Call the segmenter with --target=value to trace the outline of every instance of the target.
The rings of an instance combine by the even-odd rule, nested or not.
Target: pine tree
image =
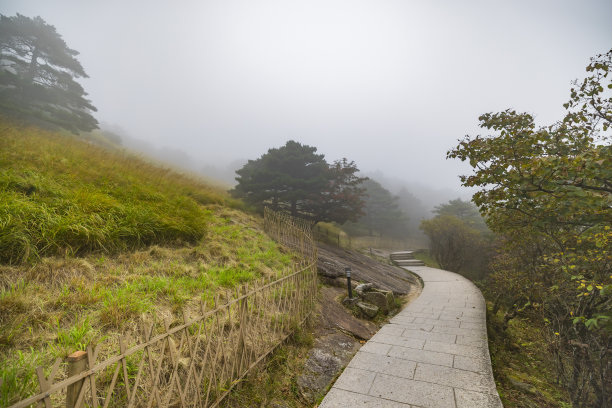
[[[368,178],[356,175],[359,171],[354,162],[343,158],[330,165],[328,169],[328,183],[325,189],[310,200],[311,206],[311,211],[315,216],[315,221],[335,222],[339,224],[343,224],[348,221],[357,221],[360,217],[364,215],[363,208],[365,204],[364,198],[365,192],[363,184]]]
[[[306,203],[308,199],[325,189],[327,182],[326,174],[327,164],[324,159],[324,155],[316,154],[316,148],[293,141],[288,141],[285,146],[269,149],[267,153],[256,160],[251,160],[242,168],[236,171],[238,184],[232,192],[235,197],[241,198],[247,203],[261,210],[266,205],[275,210],[284,210],[290,212],[294,216],[302,215],[307,212]]]
[[[79,131],[87,131],[97,128],[98,124],[96,120],[90,113],[97,110],[86,97],[86,93],[83,88],[75,79],[88,77],[77,58],[78,52],[69,48],[55,28],[39,17],[31,18],[18,14],[12,17],[0,15],[0,110],[9,116],[21,118],[42,125],[65,128],[75,133]]]
[[[359,218],[364,203],[362,198],[364,190],[359,186],[364,179],[355,175],[359,171],[354,163],[344,159],[329,166],[322,154],[316,154],[316,148],[293,141],[289,141],[281,148],[273,148],[256,160],[251,160],[236,172],[238,185],[232,190],[232,195],[261,210],[266,206],[317,222],[322,221],[343,223],[347,220]]]

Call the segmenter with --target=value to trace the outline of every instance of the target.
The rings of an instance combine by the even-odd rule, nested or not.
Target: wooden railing
[[[90,347],[86,350],[73,353],[66,362],[58,359],[47,375],[42,367],[37,368],[40,392],[11,406],[17,408],[33,406],[57,407],[216,407],[240,380],[289,336],[308,317],[316,301],[317,287],[316,251],[310,224],[266,209],[264,220],[265,230],[277,241],[299,253],[302,259],[289,270],[279,272],[276,276],[243,286],[230,293],[218,293],[212,305],[203,304],[195,316],[184,315],[182,322],[173,322],[168,319],[158,319],[149,324],[142,323],[140,338],[131,339],[124,336],[119,339],[118,353],[98,362],[99,347]]]

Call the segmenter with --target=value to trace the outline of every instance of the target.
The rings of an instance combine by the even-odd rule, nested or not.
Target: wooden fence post
[[[87,368],[87,352],[83,351],[76,351],[68,356],[68,376],[69,378],[78,374],[86,370]],[[84,379],[72,384],[67,387],[66,404],[66,408],[78,408],[76,405],[79,394],[84,384]]]
[[[245,355],[245,336],[246,326],[248,319],[248,300],[246,296],[247,292],[247,286],[243,285],[241,290],[242,294],[242,298],[239,302],[239,332],[237,360],[238,361],[236,374],[240,376],[243,369],[243,359]],[[248,367],[248,361],[247,364]]]
[[[300,234],[300,252],[302,256],[303,256],[305,252],[304,243],[304,235],[302,234]]]

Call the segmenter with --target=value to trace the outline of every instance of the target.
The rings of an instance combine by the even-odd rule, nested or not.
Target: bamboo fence
[[[124,336],[119,339],[119,353],[97,362],[99,347],[90,347],[85,351],[77,351],[69,356],[67,363],[58,359],[52,367],[45,370],[41,367],[36,370],[41,392],[11,406],[11,408],[65,406],[69,408],[82,407],[216,407],[245,376],[303,323],[312,310],[316,300],[317,288],[316,249],[312,236],[312,226],[306,222],[265,209],[264,224],[266,232],[280,243],[300,253],[302,261],[296,263],[290,270],[281,272],[277,277],[258,281],[251,285],[243,285],[230,294],[218,295],[209,309],[203,303],[196,317],[184,317],[182,322],[158,319],[149,324],[142,323],[140,338],[131,339]]]
[[[267,234],[275,240],[297,252],[305,259],[313,260],[316,264],[316,246],[314,238],[313,229],[314,223],[304,219],[294,217],[282,212],[276,212],[266,207],[264,210],[264,228]]]

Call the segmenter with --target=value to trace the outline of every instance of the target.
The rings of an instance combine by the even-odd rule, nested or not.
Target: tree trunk
[[[35,75],[37,67],[37,60],[40,53],[37,46],[35,46],[29,65],[27,73],[25,76],[25,81],[21,85],[21,99],[24,103],[26,99],[26,83],[28,86],[33,84],[33,79]]]
[[[33,79],[35,75],[37,68],[37,60],[40,54],[38,47],[35,47],[29,64],[28,73],[26,77],[29,83],[33,83]]]

